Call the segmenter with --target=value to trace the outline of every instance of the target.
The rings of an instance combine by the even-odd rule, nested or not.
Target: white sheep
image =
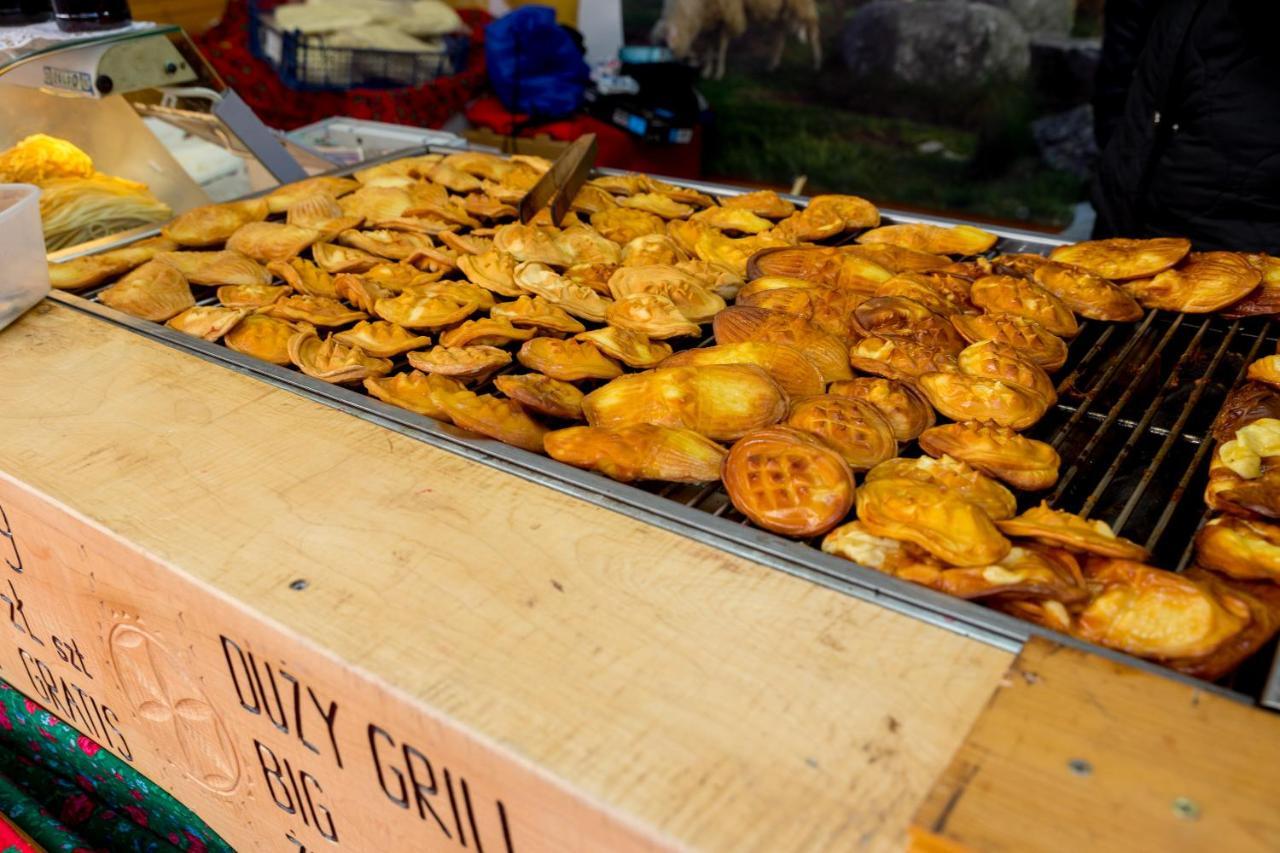
[[[724,74],[728,42],[745,32],[747,24],[744,0],[665,0],[663,11],[652,32],[651,40],[657,43],[665,43],[679,60],[695,58],[705,77],[720,79]]]
[[[769,28],[775,40],[769,70],[775,70],[780,66],[788,33],[794,33],[802,44],[808,40],[812,53],[814,71],[821,70],[822,51],[819,33],[819,15],[816,0],[744,0],[746,9],[749,28]]]
[[[652,39],[656,42],[665,42],[676,57],[683,59],[696,58],[704,76],[720,79],[724,75],[728,43],[751,28],[768,26],[775,36],[769,70],[774,70],[780,65],[788,33],[794,32],[801,41],[810,42],[815,71],[821,68],[821,47],[816,0],[665,0],[662,15],[653,28]]]

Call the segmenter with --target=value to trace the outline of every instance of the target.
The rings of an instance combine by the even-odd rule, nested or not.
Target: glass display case
[[[175,214],[205,203],[238,197],[331,168],[332,164],[282,139],[265,125],[221,79],[180,27],[136,22],[113,31],[91,35],[63,33],[50,23],[18,28],[0,28],[0,151],[38,133],[70,142],[90,157],[94,172],[142,184]]]

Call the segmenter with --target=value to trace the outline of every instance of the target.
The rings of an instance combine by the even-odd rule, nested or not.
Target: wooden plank
[[[195,808],[240,849],[281,849],[284,835],[324,848],[324,814],[284,811],[281,777],[308,771],[345,847],[458,849],[427,810],[397,805],[399,783],[413,763],[420,783],[430,760],[437,793],[423,796],[442,813],[464,778],[487,850],[503,850],[499,800],[513,849],[632,849],[652,846],[769,851],[842,848],[901,849],[911,816],[1008,664],[1008,654],[457,457],[48,302],[0,335],[0,498],[25,570],[0,574],[0,593],[25,604],[0,631],[0,668],[39,699],[65,682],[113,710],[137,765]],[[254,685],[280,688],[284,711],[273,724]],[[23,613],[46,646],[36,646],[19,623]],[[60,660],[54,635],[80,651]],[[338,703],[332,734],[321,713]]]
[[[130,6],[134,19],[139,20],[178,25],[192,35],[200,34],[214,26],[224,15],[227,5],[227,0],[130,0]]]
[[[939,853],[967,850],[997,851],[1280,850],[1280,718],[1215,694],[1037,638],[1026,646],[913,821],[912,850]]]
[[[0,671],[24,692],[128,760],[198,810],[236,849],[281,849],[287,839],[313,849],[338,844],[357,850],[396,850],[406,837],[418,845],[499,850],[558,848],[562,824],[589,826],[593,842],[615,850],[641,850],[660,844],[660,837],[549,782],[537,769],[501,759],[475,734],[429,713],[411,711],[386,688],[329,665],[315,650],[168,570],[165,565],[0,476],[0,497],[11,536],[7,561],[24,569],[7,578],[3,595],[10,604],[10,643],[0,646]]]

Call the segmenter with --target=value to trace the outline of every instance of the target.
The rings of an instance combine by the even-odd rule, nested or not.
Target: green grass
[[[1075,37],[1101,37],[1103,33],[1103,19],[1100,4],[1098,8],[1087,8],[1081,7],[1077,12],[1073,25],[1071,35]]]
[[[1024,141],[999,139],[1001,156],[980,169],[974,164],[980,141],[976,132],[895,118],[865,115],[810,101],[814,78],[797,69],[793,55],[771,84],[730,73],[723,81],[705,81],[699,86],[710,102],[717,122],[704,154],[704,167],[710,175],[788,186],[796,176],[807,175],[806,193],[837,191],[861,194],[886,205],[897,204],[957,213],[1062,226],[1070,222],[1072,205],[1084,196],[1081,181],[1043,167]],[[961,159],[919,152],[919,144],[935,140]]]
[[[709,177],[789,187],[796,176],[807,175],[806,194],[827,191],[861,194],[889,207],[896,204],[945,212],[1063,227],[1071,221],[1072,206],[1086,195],[1081,181],[1043,166],[1037,155],[1027,126],[1035,111],[1027,91],[984,88],[977,93],[907,93],[872,96],[853,87],[837,53],[841,19],[859,5],[859,0],[821,0],[826,58],[822,71],[814,74],[809,47],[790,38],[781,68],[767,72],[768,39],[749,36],[733,42],[726,79],[697,84],[710,103],[717,123],[704,148],[703,167]],[[644,40],[662,8],[662,0],[627,0],[624,5],[626,31],[632,40]],[[960,160],[919,152],[919,144],[935,139]]]

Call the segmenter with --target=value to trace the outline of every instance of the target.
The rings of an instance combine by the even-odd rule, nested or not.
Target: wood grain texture
[[[138,766],[193,803],[218,830],[280,850],[279,825],[251,738],[285,752],[291,740],[238,708],[216,635],[235,630],[260,659],[286,660],[291,672],[350,706],[338,741],[354,756],[367,718],[388,718],[415,737],[443,744],[509,806],[518,849],[600,849],[604,839],[703,849],[768,850],[851,848],[901,849],[910,818],[1010,660],[1004,652],[816,586],[465,460],[47,302],[0,335],[0,472],[26,508],[21,521],[64,543],[43,562],[77,593],[79,626],[92,625],[98,665],[112,669],[113,693],[154,736],[155,749],[139,750]],[[389,808],[367,762],[356,774],[325,777],[325,802],[353,828],[342,845],[374,850],[406,813]],[[123,549],[119,555],[76,557],[86,524]]]
[[[1280,717],[1192,687],[1039,639],[1028,643],[913,822],[911,848],[922,853],[953,853],[964,850],[999,851],[1280,850]]]
[[[134,18],[138,20],[179,25],[191,35],[200,34],[214,26],[222,17],[225,12],[228,0],[130,0],[130,7]]]
[[[305,849],[401,850],[645,850],[672,845],[663,836],[496,749],[481,734],[408,701],[296,637],[0,474],[0,505],[4,510],[6,561],[23,569],[7,577],[2,597],[10,605],[9,631],[0,642],[0,669],[23,691],[140,769],[203,815],[238,850],[273,850],[289,841]]]

